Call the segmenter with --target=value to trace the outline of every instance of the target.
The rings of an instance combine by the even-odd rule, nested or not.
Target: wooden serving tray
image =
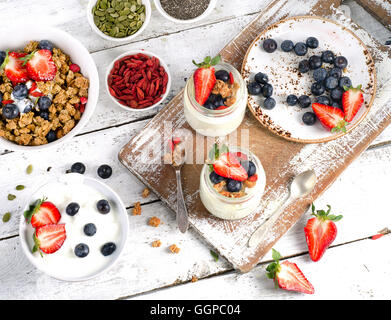
[[[183,168],[183,187],[191,225],[223,256],[242,272],[249,271],[271,248],[282,235],[305,213],[309,206],[341,173],[370,143],[391,121],[391,115],[388,110],[391,103],[391,75],[387,74],[386,68],[391,66],[390,53],[387,48],[379,44],[362,29],[336,9],[341,3],[337,0],[299,0],[295,1],[275,0],[220,52],[224,60],[230,63],[240,70],[243,58],[249,45],[260,32],[275,22],[291,16],[306,15],[317,15],[334,19],[357,34],[369,48],[374,59],[378,77],[378,93],[371,110],[363,122],[348,134],[338,139],[322,144],[302,144],[281,138],[262,127],[248,110],[236,136],[240,137],[240,130],[250,130],[250,148],[260,159],[265,169],[267,180],[267,188],[257,212],[241,220],[229,221],[216,218],[206,211],[199,198],[199,183],[201,164],[186,164]],[[162,162],[163,137],[168,124],[172,125],[173,130],[184,128],[190,130],[195,138],[195,133],[186,123],[183,112],[183,90],[160,111],[119,153],[119,160],[164,202],[172,209],[176,209],[176,183],[174,171],[170,166]],[[290,181],[293,176],[307,169],[315,169],[318,181],[314,191],[308,197],[295,201],[286,207],[258,247],[249,249],[247,243],[250,236],[270,215],[286,195]]]

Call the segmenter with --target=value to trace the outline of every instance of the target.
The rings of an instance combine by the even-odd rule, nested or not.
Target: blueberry
[[[292,51],[294,47],[294,43],[290,40],[284,40],[281,44],[281,48],[284,52],[288,52]]]
[[[326,63],[332,64],[334,61],[334,59],[335,57],[333,52],[329,50],[325,50],[327,51],[323,51],[321,57],[322,61]]]
[[[343,98],[342,97],[344,90],[339,87],[336,88],[332,90],[331,89],[330,95],[331,99],[335,101],[339,101]]]
[[[112,169],[109,165],[105,164],[102,165],[97,168],[97,172],[98,176],[102,178],[102,179],[106,179],[110,177],[112,174]]]
[[[26,85],[22,83],[20,83],[13,88],[13,92],[12,93],[15,99],[20,100],[26,98],[28,94],[28,89]]]
[[[50,130],[46,136],[46,138],[48,142],[49,143],[55,141],[57,138],[55,131],[51,130]]]
[[[0,91],[0,105],[3,100],[3,95]]]
[[[39,110],[48,110],[52,103],[52,100],[47,96],[43,96],[39,98],[38,101]]]
[[[85,165],[84,164],[80,162],[78,162],[74,163],[71,167],[71,172],[75,173],[84,174],[84,173],[86,169]]]
[[[220,80],[224,82],[228,82],[230,78],[229,73],[225,70],[219,70],[215,72],[215,75],[216,79]]]
[[[315,70],[314,69],[313,76],[314,80],[317,81],[324,81],[327,76],[327,70],[323,68],[319,68]]]
[[[330,69],[328,73],[328,76],[332,76],[338,79],[342,76],[342,69],[335,67],[331,69]]]
[[[49,51],[53,52],[53,47],[54,47],[52,43],[50,41],[46,40],[41,40],[38,45],[38,49],[42,49],[51,50]]]
[[[296,55],[300,56],[304,56],[307,53],[308,49],[306,44],[302,42],[298,42],[298,44],[297,42],[294,48],[294,52],[295,50]]]
[[[347,67],[348,63],[347,59],[343,56],[339,56],[335,58],[334,63],[335,66],[341,69],[345,69]]]
[[[310,69],[309,61],[307,60],[303,60],[299,62],[299,64],[298,69],[300,73],[307,73]]]
[[[318,103],[325,105],[330,105],[330,101],[329,97],[322,95],[320,96],[319,96],[314,100]]]
[[[268,83],[268,76],[265,74],[261,72],[260,72],[255,75],[254,80],[259,84],[263,85],[267,83]]]
[[[25,105],[24,110],[23,108],[23,113],[27,113],[32,111],[34,106],[34,104],[31,100],[27,99],[24,99],[23,101]]]
[[[265,41],[264,39],[263,46],[264,50],[269,53],[273,53],[277,48],[277,44],[275,40],[271,39],[266,39]]]
[[[311,104],[311,100],[309,96],[305,95],[301,95],[298,99],[299,104],[301,108],[306,108],[310,106]]]
[[[331,106],[336,108],[343,109],[341,104],[337,101],[333,101],[331,104]]]
[[[309,61],[309,65],[312,70],[314,70],[320,68],[322,65],[322,61],[320,56],[314,55],[310,57],[308,61]]]
[[[2,109],[2,115],[7,119],[15,119],[17,116],[18,118],[19,112],[20,112],[18,107],[14,104],[6,104]]]
[[[274,98],[270,97],[269,97],[264,100],[263,105],[265,109],[270,110],[274,108],[276,104],[276,102]]]
[[[296,95],[290,94],[292,95],[288,95],[286,101],[289,106],[294,106],[298,103],[298,99]]]
[[[39,116],[45,120],[49,120],[49,113],[46,111],[40,111]]]
[[[258,95],[260,94],[262,89],[261,85],[260,85],[256,82],[250,82],[247,87],[248,89],[249,94],[252,95]]]
[[[207,100],[203,106],[208,109],[213,110],[216,108],[214,104],[215,103],[210,100]]]
[[[6,56],[6,52],[4,51],[0,51],[0,65],[2,65],[4,61]]]
[[[319,42],[317,38],[313,37],[308,37],[306,41],[306,45],[310,48],[314,49],[318,47],[319,46]]]
[[[100,213],[105,214],[109,213],[111,208],[107,200],[102,199],[97,202],[97,209]]]
[[[247,173],[249,177],[253,176],[256,172],[256,168],[255,164],[251,161],[248,161],[248,164]]]
[[[91,223],[89,223],[85,225],[83,229],[84,233],[88,236],[92,236],[95,235],[95,234],[97,230],[95,224]]]
[[[66,212],[69,216],[73,216],[77,214],[80,208],[80,205],[78,203],[74,202],[73,202],[69,204],[68,204],[66,208]]]
[[[214,104],[215,108],[217,108],[223,105],[224,105],[224,100],[221,95],[216,95],[214,99]]]
[[[330,76],[326,78],[324,82],[324,85],[327,90],[331,90],[334,89],[338,86],[338,79],[332,76]]]
[[[266,98],[271,97],[273,93],[273,86],[270,84],[265,84],[262,88],[262,95]]]
[[[352,86],[352,82],[349,77],[344,76],[339,79],[339,86],[341,89],[345,89],[346,86],[348,88]]]
[[[312,94],[316,95],[314,96],[319,96],[323,94],[325,92],[325,88],[322,82],[316,82],[312,84],[311,89]]]
[[[229,179],[227,183],[227,190],[230,192],[239,192],[242,188],[242,182],[230,179]]]
[[[214,171],[212,171],[209,176],[210,179],[213,184],[217,184],[223,181],[224,179],[225,181],[225,177],[223,177],[219,175]]]
[[[82,258],[86,257],[89,253],[89,249],[88,245],[84,244],[85,243],[81,243],[75,246],[74,252],[76,256]]]
[[[315,124],[316,120],[316,115],[312,112],[307,112],[303,114],[302,119],[304,123],[304,124],[308,125],[312,125]]]
[[[101,247],[101,251],[102,255],[107,256],[111,255],[116,249],[116,245],[112,242],[108,242]]]

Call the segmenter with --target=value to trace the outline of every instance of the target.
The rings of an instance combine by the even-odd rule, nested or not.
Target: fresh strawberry
[[[248,160],[248,159],[247,155],[241,152],[235,152],[235,156],[240,160],[238,161],[243,160]]]
[[[332,207],[328,206],[328,211],[326,212],[323,210],[318,210],[315,214],[315,208],[312,204],[312,214],[316,217],[309,219],[304,229],[305,234],[310,256],[313,261],[318,261],[322,257],[326,250],[335,239],[337,234],[337,229],[334,221],[339,221],[342,217],[341,215],[337,216],[329,214]]]
[[[219,55],[212,59],[210,56],[205,58],[203,62],[197,64],[193,59],[193,63],[199,68],[194,72],[195,99],[200,105],[204,105],[206,101],[209,97],[216,82],[215,71],[214,65],[218,64],[221,59]]]
[[[345,91],[346,90],[343,94],[342,99],[342,104],[345,115],[345,119],[347,122],[351,122],[361,107],[364,101],[364,99],[363,94],[361,89],[361,85],[360,84],[357,88],[349,87],[350,88],[344,87]]]
[[[14,84],[25,82],[29,79],[29,76],[26,68],[23,64],[23,63],[24,62],[19,59],[22,58],[27,55],[24,53],[11,52],[7,52],[6,58],[5,59],[1,67],[3,69],[4,69],[5,74],[10,81]]]
[[[33,228],[37,228],[45,225],[58,223],[61,218],[61,215],[59,211],[53,203],[49,202],[45,199],[39,199],[34,202],[27,211],[24,212],[24,216],[29,223],[30,221]]]
[[[29,75],[31,79],[38,81],[49,81],[54,79],[57,71],[57,67],[52,59],[52,54],[50,50],[43,49],[33,52],[27,56],[22,58],[26,66]]]
[[[66,238],[66,233],[65,224],[50,224],[37,228],[33,236],[35,244],[31,252],[39,251],[42,257],[42,252],[49,254],[53,253],[60,249],[64,242]]]
[[[340,132],[338,131],[346,132],[346,126],[347,122],[344,118],[344,114],[341,109],[334,107],[321,104],[317,103],[313,103],[312,108],[314,112],[318,118],[321,123],[332,132]]]
[[[230,82],[231,86],[234,82],[234,78],[232,72],[229,73]]]
[[[86,104],[88,100],[87,99],[86,97],[80,97],[80,103],[82,104]]]
[[[267,277],[274,280],[276,286],[280,287],[282,289],[290,291],[295,291],[310,294],[314,294],[314,288],[310,282],[306,278],[296,264],[288,261],[285,261],[281,263],[279,261],[281,257],[280,253],[273,249],[272,250],[272,256],[275,261],[268,265],[266,269],[267,273]]]
[[[75,73],[80,72],[80,67],[76,64],[71,64],[69,67],[70,70]]]
[[[255,174],[251,176],[250,176],[247,180],[251,182],[254,182],[258,180],[258,176],[259,175]]]
[[[214,110],[223,110],[229,107],[227,106],[224,105],[220,106]]]
[[[234,153],[227,152],[220,155],[213,163],[213,168],[216,173],[221,176],[238,181],[243,181],[247,180],[248,176],[247,172],[244,168],[240,163],[238,159]]]

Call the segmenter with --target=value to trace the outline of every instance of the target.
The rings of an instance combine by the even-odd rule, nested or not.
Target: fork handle
[[[177,223],[179,228],[182,233],[185,233],[189,226],[188,215],[187,209],[185,203],[182,189],[181,178],[180,170],[176,170],[177,190],[177,212],[176,217]]]

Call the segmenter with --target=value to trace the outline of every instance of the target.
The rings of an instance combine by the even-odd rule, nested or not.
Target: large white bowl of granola
[[[89,120],[97,104],[99,91],[99,79],[96,66],[91,56],[85,47],[77,40],[65,32],[54,28],[31,26],[14,27],[12,33],[4,33],[0,40],[0,113],[0,145],[4,148],[10,150],[39,150],[59,145],[65,142],[77,134]]]

